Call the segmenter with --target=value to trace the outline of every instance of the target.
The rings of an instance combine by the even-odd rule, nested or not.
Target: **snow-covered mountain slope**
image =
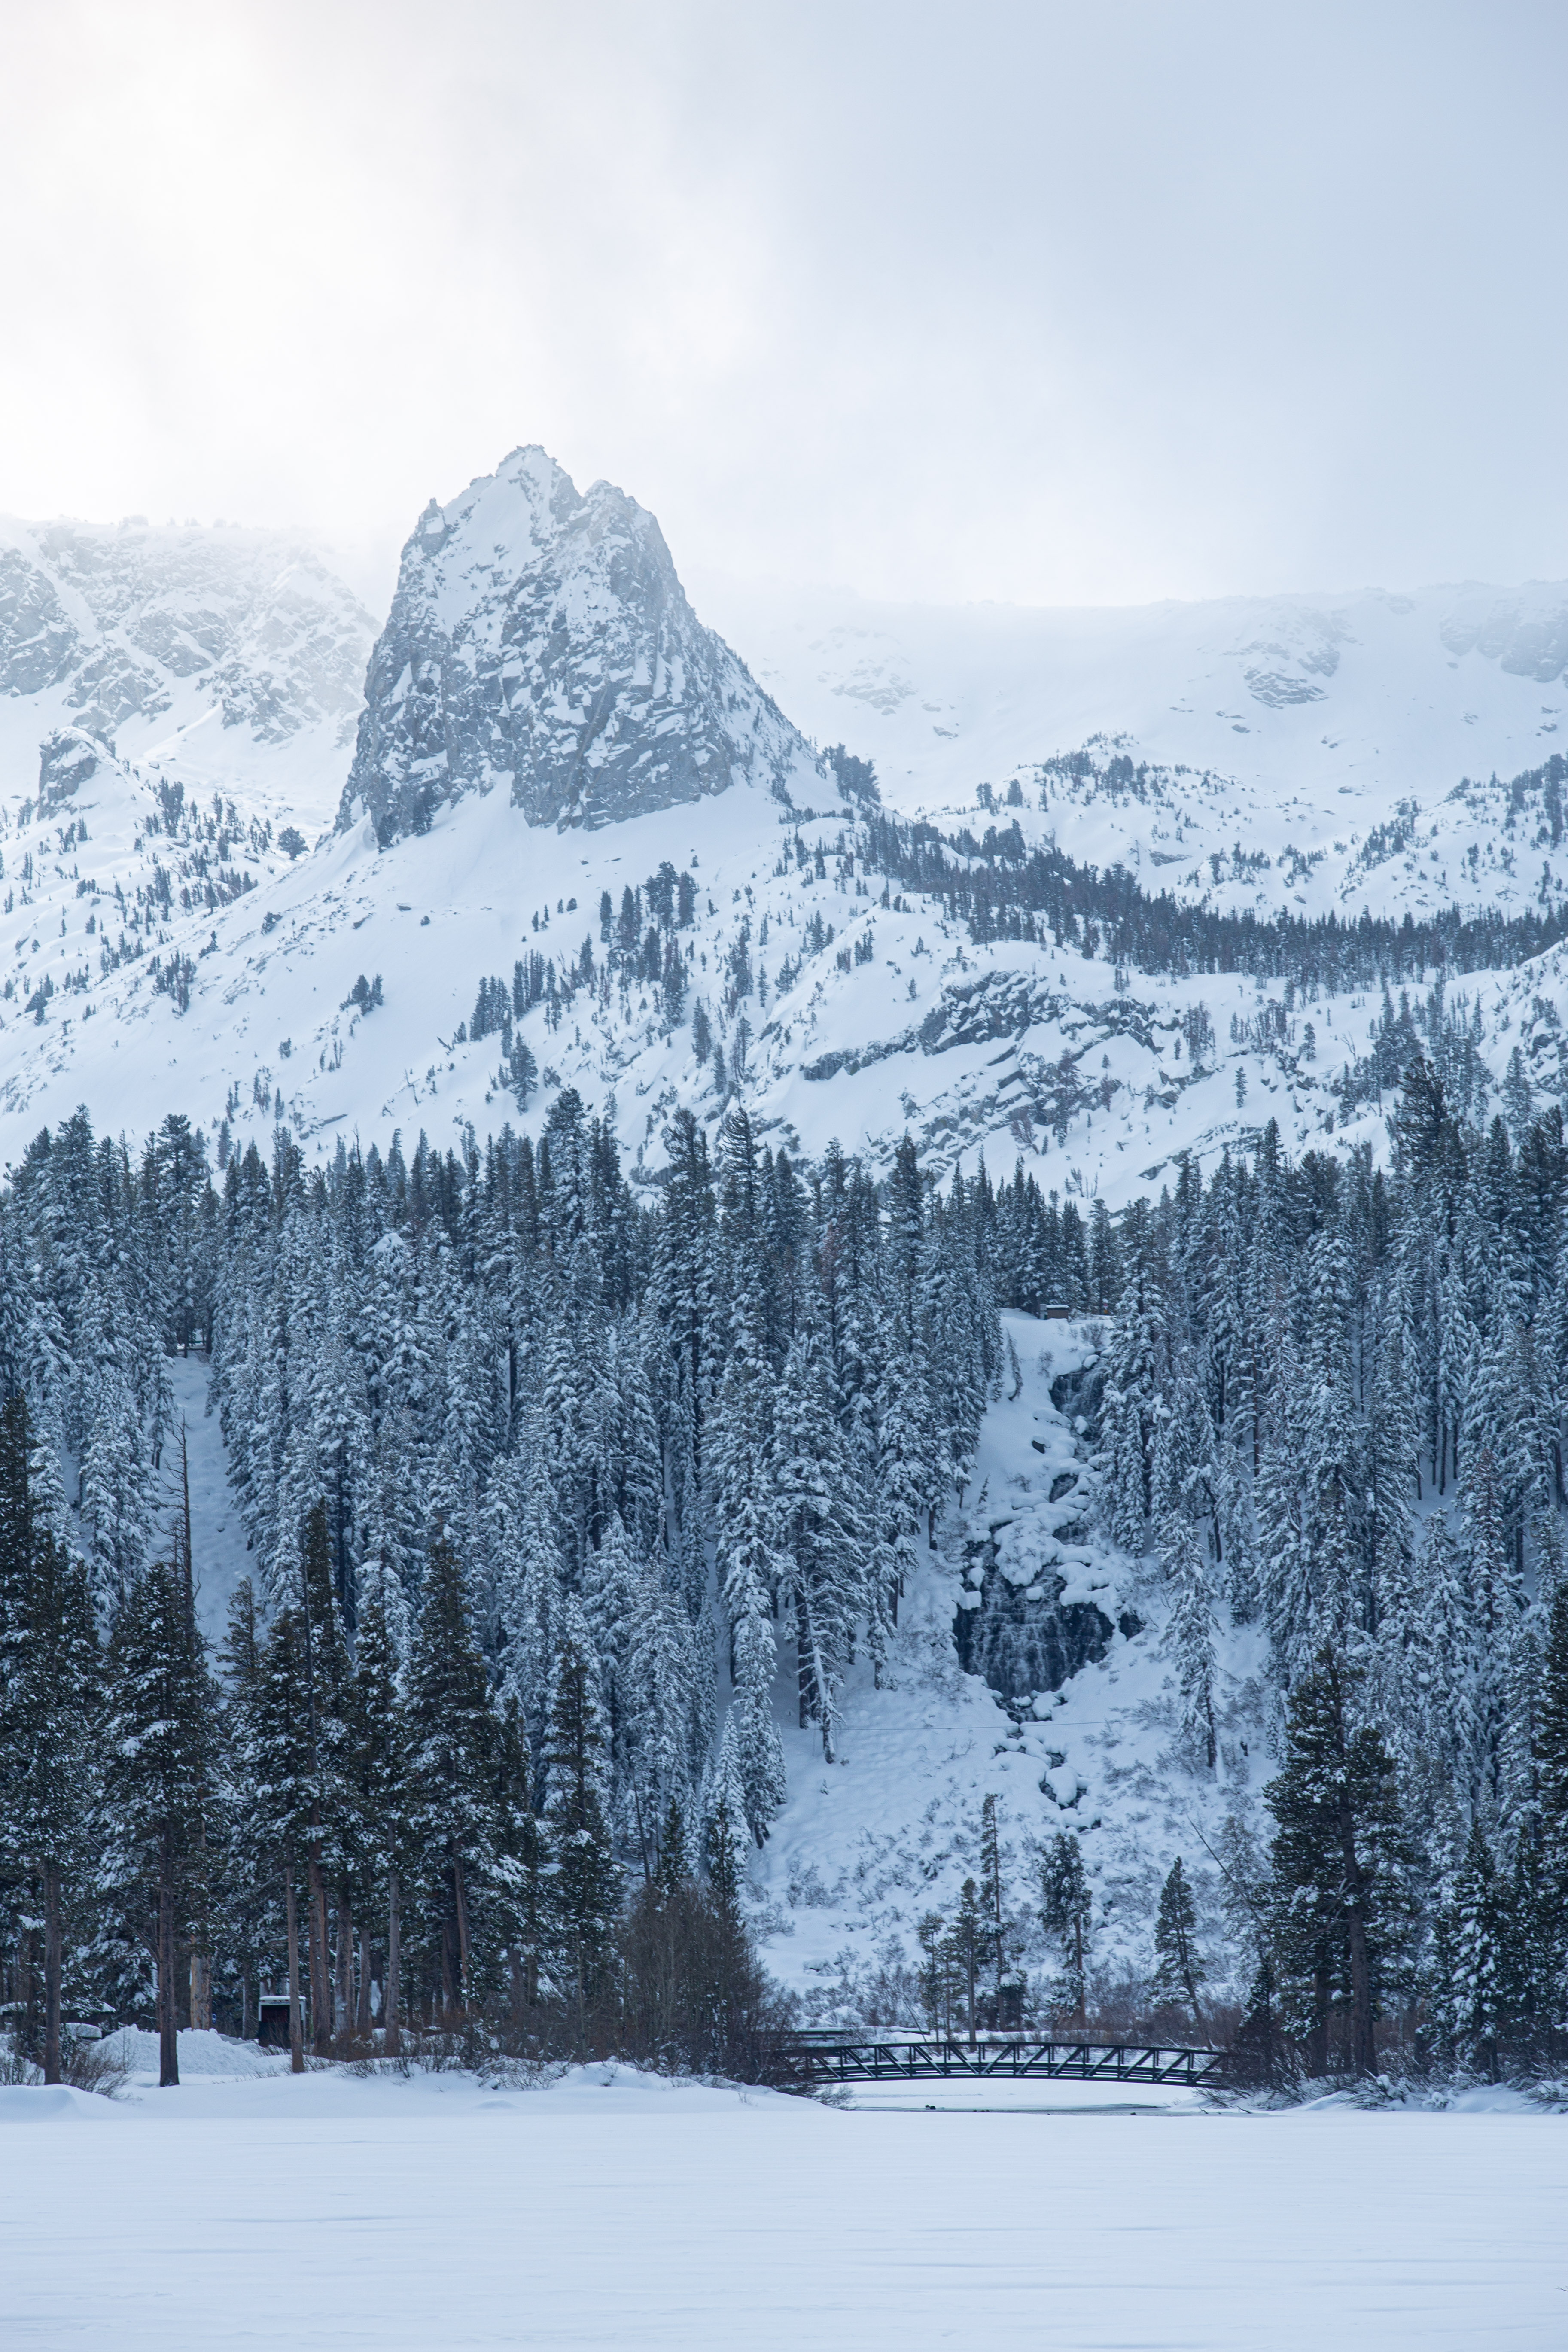
[[[1220,1883],[1209,1858],[1228,1815],[1266,1827],[1259,1794],[1270,1773],[1258,1629],[1223,1628],[1215,1771],[1183,1748],[1173,1670],[1163,1643],[1169,1597],[1108,1543],[1096,1524],[1096,1474],[1051,1388],[1095,1362],[1104,1327],[1003,1317],[1018,1363],[1017,1391],[989,1407],[965,1503],[912,1582],[879,1690],[867,1661],[855,1667],[845,1691],[837,1764],[823,1764],[819,1732],[783,1724],[790,1796],[753,1870],[769,1928],[768,1964],[823,2021],[860,2019],[891,1994],[889,1979],[915,1958],[919,1920],[933,1909],[952,1920],[963,1878],[978,1874],[982,1801],[996,1796],[1005,1882],[1015,1915],[1025,1923],[1023,1958],[1037,1984],[1059,1963],[1031,1922],[1040,1904],[1034,1855],[1062,1829],[1079,1832],[1098,1922],[1093,1970],[1105,1990],[1150,1971],[1149,1937],[1162,1878],[1180,1853],[1205,1906],[1205,1948],[1226,1948],[1215,1915]],[[963,1669],[963,1619],[985,1623],[990,1678]],[[1016,1695],[998,1696],[1009,1643],[1017,1654]]]
[[[1133,1190],[1138,1172],[1182,1143],[1223,1140],[1257,1123],[1235,1106],[1233,1070],[1215,1062],[1194,1070],[1181,1014],[1203,998],[1221,1016],[1215,983],[1150,982],[1119,999],[1104,964],[1011,943],[979,950],[929,901],[881,907],[879,882],[837,851],[839,819],[788,824],[768,794],[742,786],[701,811],[668,810],[594,834],[542,832],[498,793],[440,811],[429,834],[379,852],[368,819],[289,867],[282,858],[187,806],[172,841],[153,790],[87,747],[95,767],[67,807],[7,846],[0,935],[0,1151],[13,1160],[34,1133],[87,1102],[100,1128],[137,1134],[170,1108],[265,1143],[280,1115],[310,1147],[423,1128],[443,1141],[539,1118],[563,1084],[613,1116],[629,1160],[657,1167],[668,1114],[683,1100],[716,1122],[735,1069],[761,1129],[815,1157],[834,1136],[884,1160],[908,1127],[936,1167],[989,1145],[993,1162],[1041,1154],[1051,1183]],[[609,982],[599,919],[600,896],[644,887],[666,864],[694,877],[694,919],[681,940],[688,986],[686,1017],[671,1025],[658,985]],[[515,1020],[541,1076],[523,1116],[513,1097],[500,1034],[469,1035],[482,982],[500,982],[510,1004],[518,963],[552,967],[555,987]],[[1253,1055],[1256,1101],[1321,1124],[1314,1080],[1290,1081]],[[118,874],[135,865],[142,898],[94,885],[97,855]],[[205,890],[262,874],[282,868],[226,906],[206,907]],[[694,1013],[701,1003],[725,1065],[698,1058]],[[355,1001],[360,978],[382,982],[380,1003]],[[1227,998],[1250,1015],[1254,992],[1227,982]],[[595,974],[567,992],[587,942]],[[743,955],[752,992],[734,993]],[[182,873],[205,856],[208,877]]]
[[[1026,831],[1048,830],[1079,861],[1129,864],[1147,887],[1214,894],[1224,903],[1349,907],[1529,902],[1552,860],[1554,888],[1568,881],[1560,820],[1546,820],[1546,860],[1535,855],[1542,812],[1521,838],[1498,837],[1510,806],[1488,783],[1538,768],[1568,744],[1568,583],[1533,583],[1511,593],[1481,586],[1091,611],[878,606],[827,593],[762,589],[715,577],[701,580],[703,605],[806,732],[874,761],[888,805],[952,822],[973,811],[981,786],[1004,804],[1016,783]]]
[[[346,828],[368,812],[383,845],[426,828],[435,807],[502,783],[531,823],[595,827],[753,782],[788,799],[792,784],[821,785],[816,757],[723,642],[695,619],[655,519],[610,483],[596,481],[584,496],[542,448],[522,447],[444,509],[432,500],[405,545],[391,614],[371,662],[356,753],[339,822]]]
[[[294,801],[275,789],[188,791],[172,758],[138,769],[115,757],[101,740],[74,727],[49,733],[34,754],[33,787],[0,813],[0,1054],[6,1050],[6,1104],[17,1108],[74,1063],[95,1015],[109,1013],[105,1049],[120,1056],[125,992],[111,985],[117,972],[132,971],[133,991],[180,987],[185,961],[213,951],[214,920],[304,851],[304,837],[288,824]],[[80,1074],[89,1088],[101,1083],[90,1051]],[[162,1055],[154,1068],[142,1067],[142,1084],[161,1087]],[[133,1041],[124,1065],[129,1077],[137,1061]],[[176,941],[169,958],[148,951]]]
[[[153,527],[137,517],[117,526],[0,521],[0,803],[13,812],[37,791],[39,744],[62,726],[81,729],[133,767],[153,768],[205,802],[217,791],[252,817],[268,815],[313,834],[332,817],[346,772],[375,624],[313,548],[288,535],[225,527]]]
[[[1376,1098],[1335,1091],[1344,1066],[1366,1056],[1380,1003],[1355,994],[1286,1004],[1284,989],[1222,976],[1118,977],[1103,961],[1015,940],[977,947],[938,902],[900,893],[854,854],[846,816],[795,817],[755,786],[590,832],[537,828],[499,792],[438,810],[429,833],[380,851],[368,819],[289,866],[264,835],[229,834],[207,811],[177,805],[173,836],[159,790],[88,749],[96,772],[4,849],[8,910],[0,908],[0,1155],[14,1160],[37,1129],[86,1101],[100,1127],[139,1134],[171,1108],[265,1143],[280,1114],[310,1150],[422,1127],[439,1140],[538,1121],[563,1084],[613,1117],[630,1164],[657,1169],[669,1112],[685,1101],[713,1123],[736,1076],[761,1129],[815,1158],[833,1137],[883,1165],[906,1129],[938,1170],[984,1149],[994,1171],[1020,1155],[1047,1186],[1122,1201],[1152,1181],[1183,1148],[1206,1160],[1275,1117],[1289,1148],[1384,1134]],[[1568,950],[1555,950],[1516,973],[1467,982],[1494,1084],[1520,1043],[1540,1095],[1562,1089]],[[664,866],[691,876],[691,921],[679,932],[686,1003],[672,1023],[663,986],[624,960],[612,973],[599,911],[608,892],[617,935],[624,893],[646,888]],[[520,1110],[494,988],[511,1012],[518,984],[544,990],[512,1022],[540,1076]],[[94,887],[99,856],[108,875],[135,864],[135,888]],[[698,1056],[700,1005],[723,1059]],[[254,877],[259,885],[223,905],[206,903]],[[492,1008],[474,1031],[483,982]]]
[[[119,756],[79,729],[49,732],[0,832],[0,1159],[85,1101],[100,1129],[139,1134],[172,1108],[240,1142],[285,1117],[309,1150],[425,1128],[439,1141],[539,1120],[563,1085],[613,1118],[630,1165],[656,1172],[669,1113],[684,1102],[712,1124],[738,1087],[762,1131],[814,1158],[835,1138],[882,1166],[907,1129],[935,1170],[985,1150],[994,1171],[1020,1157],[1047,1187],[1125,1201],[1187,1150],[1206,1160],[1276,1118],[1287,1148],[1384,1137],[1377,1084],[1363,1068],[1381,1002],[1220,975],[1143,976],[1068,945],[974,940],[965,920],[867,861],[868,837],[809,749],[687,606],[652,520],[602,485],[582,499],[539,452],[524,452],[415,530],[396,612],[378,647],[344,821],[308,853],[287,829],[304,750],[334,733],[335,796],[345,772],[340,719],[305,714],[281,744],[224,719],[200,675],[165,688],[209,698],[195,736],[144,710],[121,722]],[[1510,908],[1567,886],[1561,773],[1549,767],[1519,792],[1489,786],[1314,846],[1294,801],[1269,807],[1264,784],[1139,766],[1104,746],[968,791],[958,829],[1013,824],[1095,864],[1126,853],[1142,883],[1220,907],[1420,913],[1454,898]],[[1517,1045],[1537,1099],[1568,1091],[1568,949],[1462,984],[1479,1064],[1500,1086]],[[446,643],[432,690],[445,710],[434,766],[413,759],[413,656],[393,676],[396,645]],[[62,717],[80,683],[36,596],[33,635],[61,675],[0,702],[6,721]],[[1493,635],[1451,656],[1520,692]],[[717,745],[723,791],[694,764],[702,744]],[[610,717],[584,751],[579,720],[595,708]],[[1344,640],[1331,687],[1366,645]]]

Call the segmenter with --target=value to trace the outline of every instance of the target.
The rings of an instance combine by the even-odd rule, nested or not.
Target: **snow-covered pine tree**
[[[1534,1752],[1538,1771],[1538,1800],[1543,1843],[1550,1868],[1568,1890],[1568,1582],[1559,1584],[1550,1601],[1543,1644],[1541,1694],[1535,1718]]]
[[[777,1558],[781,1600],[794,1616],[800,1728],[813,1718],[819,1724],[825,1758],[831,1762],[835,1752],[837,1691],[847,1662],[861,1597],[857,1540],[861,1532],[859,1513],[847,1490],[842,1438],[831,1407],[818,1335],[810,1323],[794,1341],[780,1377],[774,1405],[771,1487],[774,1515],[773,1549]]]
[[[534,1811],[543,1803],[543,1759],[564,1574],[543,1433],[532,1416],[524,1426],[518,1454],[508,1459],[492,1488],[492,1545],[497,1562],[499,1635],[498,1659],[501,1689],[516,1693],[534,1767]]]
[[[156,1975],[161,2087],[178,2084],[177,1954],[193,1920],[206,1905],[202,1877],[209,1847],[205,1817],[216,1798],[216,1705],[200,1637],[191,1622],[184,1578],[177,1569],[161,1561],[149,1566],[127,1592],[116,1614],[108,1648],[108,1721],[104,1746],[105,1793],[112,1826],[105,1875],[113,1899],[152,1957]]]
[[[304,1858],[309,1906],[310,1992],[314,2043],[317,2055],[329,2054],[336,2021],[331,1983],[328,1903],[330,1887],[341,1884],[345,1860],[349,1656],[335,1587],[330,1528],[325,1502],[320,1500],[309,1513],[300,1547],[297,1588],[304,1667],[310,1780],[304,1829]]]
[[[37,1495],[30,1417],[22,1392],[14,1391],[0,1409],[0,1848],[21,1871],[44,1927],[42,2059],[46,2084],[60,2081],[62,2003],[70,1928],[85,1928],[99,1811],[102,1682],[97,1632],[85,1568],[70,1557],[51,1529]]]
[[[1406,1369],[1405,1334],[1397,1322],[1381,1351],[1371,1399],[1366,1449],[1367,1476],[1366,1507],[1371,1548],[1370,1615],[1367,1631],[1375,1636],[1387,1612],[1409,1592],[1415,1549],[1416,1444],[1415,1416]]]
[[[1228,1435],[1217,1447],[1215,1468],[1215,1528],[1225,1595],[1235,1624],[1250,1623],[1258,1612],[1258,1571],[1249,1478],[1236,1444]]]
[[[550,1891],[552,1938],[560,1977],[579,2047],[586,2046],[591,2014],[605,1986],[620,1885],[606,1814],[607,1738],[586,1627],[575,1604],[568,1600],[563,1612],[546,1748],[549,1800],[546,1818],[553,1864]]]
[[[106,1614],[121,1605],[142,1570],[152,1540],[153,1516],[150,1454],[136,1398],[131,1347],[117,1283],[110,1277],[100,1294],[89,1348],[100,1350],[85,1419],[88,1433],[81,1467],[81,1517],[85,1548],[98,1608]]]
[[[1170,1351],[1168,1309],[1146,1229],[1142,1230],[1129,1260],[1110,1358],[1107,1387],[1110,1452],[1109,1503],[1112,1536],[1125,1549],[1141,1553],[1152,1506],[1152,1475]]]
[[[1492,2079],[1497,2079],[1504,1951],[1507,1940],[1506,1886],[1500,1881],[1493,1856],[1479,1821],[1472,1821],[1462,1862],[1454,1875],[1449,1898],[1437,1922],[1434,1940],[1439,2011],[1450,2050],[1465,2063],[1478,2066]]]
[[[1066,1989],[1065,2003],[1080,2027],[1085,2024],[1092,1899],[1079,1839],[1064,1830],[1042,1849],[1039,1859],[1042,1927],[1053,1944]]]
[[[759,1292],[747,1288],[737,1304],[732,1339],[713,1416],[710,1462],[718,1570],[730,1639],[733,1730],[743,1820],[760,1846],[785,1794],[784,1755],[773,1711],[776,1661],[773,1605],[780,1571],[772,1541],[777,1509],[771,1485],[773,1453],[771,1385],[763,1348],[763,1304]]]
[[[396,1623],[403,1599],[397,1581],[373,1558],[362,1580],[353,1664],[348,1695],[347,1779],[354,1848],[362,1868],[361,1916],[374,1902],[381,1906],[385,1922],[382,2013],[384,2051],[391,2056],[399,2053],[402,2012],[402,1927],[404,1887],[418,1857],[414,1834],[417,1793],[412,1780],[406,1717],[401,1683],[408,1648],[406,1626]],[[356,2028],[362,2037],[369,2033],[369,1970],[362,1968],[362,2002]]]
[[[1208,1974],[1207,1964],[1198,1948],[1196,1906],[1179,1854],[1163,1885],[1153,1937],[1156,1964],[1150,1990],[1155,2003],[1187,2007],[1194,2028],[1203,2030],[1201,1991]]]
[[[443,2011],[454,2021],[493,1978],[508,1939],[509,1919],[494,1866],[503,1843],[497,1789],[499,1722],[490,1700],[484,1662],[472,1632],[467,1580],[455,1549],[443,1535],[431,1545],[426,1571],[424,1607],[407,1672],[406,1712],[410,1839],[423,1938],[438,1979]]]
[[[1157,1522],[1163,1522],[1174,1512],[1212,1517],[1215,1510],[1215,1432],[1191,1350],[1181,1350],[1175,1363],[1173,1390],[1156,1434],[1150,1477],[1151,1507]]]
[[[1268,1411],[1255,1494],[1260,1613],[1268,1634],[1274,1676],[1280,1687],[1289,1688],[1310,1658],[1318,1615],[1316,1574],[1307,1519],[1307,1500],[1302,1475],[1305,1440],[1296,1409],[1296,1377],[1293,1358],[1287,1352],[1282,1358]]]
[[[1276,1894],[1277,1944],[1283,1969],[1296,1980],[1298,2004],[1313,2046],[1313,2072],[1327,2071],[1329,2006],[1336,1993],[1346,2005],[1351,2070],[1361,2074],[1377,2071],[1373,2030],[1384,1995],[1404,1958],[1410,1908],[1411,1854],[1399,1803],[1394,1766],[1379,1732],[1369,1725],[1352,1727],[1349,1708],[1355,1680],[1327,1649],[1290,1692],[1282,1771],[1264,1793],[1278,1825],[1271,1858]]]
[[[1189,1756],[1212,1773],[1218,1755],[1215,1714],[1215,1687],[1218,1670],[1215,1648],[1215,1603],[1213,1587],[1191,1521],[1179,1515],[1166,1520],[1160,1542],[1161,1569],[1172,1602],[1163,1643],[1177,1681],[1179,1736]]]
[[[872,1404],[875,1429],[872,1456],[876,1539],[868,1604],[876,1633],[879,1669],[898,1619],[899,1603],[918,1562],[921,1523],[934,1506],[930,1467],[931,1455],[921,1367],[895,1345],[887,1346]]]
[[[270,1959],[279,1944],[281,1920],[273,1847],[258,1799],[259,1783],[254,1741],[256,1696],[260,1675],[263,1647],[251,1580],[242,1576],[230,1595],[226,1638],[218,1655],[225,1685],[219,1797],[226,1831],[216,1906],[218,1959],[231,1996],[237,1975],[241,2036],[248,2039],[259,2012],[251,2000],[252,1987],[259,1993],[270,1972]]]
[[[312,1737],[310,1672],[300,1608],[281,1608],[274,1616],[258,1660],[252,1687],[241,1691],[243,1740],[237,1774],[241,1808],[252,1822],[258,1845],[268,1855],[281,1886],[292,2072],[304,2072],[304,2031],[299,1925],[299,1900],[310,1839],[312,1805],[317,1800],[316,1746]]]

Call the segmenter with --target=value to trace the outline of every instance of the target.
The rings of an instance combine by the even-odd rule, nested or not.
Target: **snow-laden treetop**
[[[444,509],[432,499],[406,543],[390,616],[372,657],[355,758],[342,797],[341,827],[369,813],[383,845],[426,828],[439,804],[502,783],[531,824],[595,826],[711,795],[745,781],[789,800],[791,781],[818,782],[816,756],[726,645],[695,618],[656,520],[617,488],[600,480],[584,495],[542,448],[521,447]]]

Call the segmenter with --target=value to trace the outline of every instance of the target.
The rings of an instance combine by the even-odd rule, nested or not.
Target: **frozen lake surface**
[[[1341,2105],[1247,2117],[1160,2107],[1086,2109],[1082,2085],[1009,2112],[883,2105],[838,2110],[771,2095],[672,2085],[609,2068],[577,2070],[546,2091],[487,2091],[457,2074],[363,2081],[334,2073],[226,2079],[231,2043],[183,2035],[186,2083],[175,2093],[135,2084],[114,2104],[68,2092],[0,2090],[0,2339],[8,2347],[1048,2347],[1055,2352],[1391,2352],[1391,2347],[1561,2347],[1568,2337],[1568,2121],[1497,2104],[1448,2113],[1361,2112]]]

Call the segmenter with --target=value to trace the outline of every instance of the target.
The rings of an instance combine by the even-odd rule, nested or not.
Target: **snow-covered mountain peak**
[[[447,506],[427,506],[405,547],[392,613],[372,658],[359,739],[338,822],[343,830],[368,813],[382,845],[426,829],[438,806],[502,783],[531,824],[598,825],[710,796],[741,781],[762,784],[787,802],[793,782],[816,787],[823,776],[815,754],[730,648],[692,613],[656,519],[610,482],[597,481],[583,495],[546,451],[522,446]]]

